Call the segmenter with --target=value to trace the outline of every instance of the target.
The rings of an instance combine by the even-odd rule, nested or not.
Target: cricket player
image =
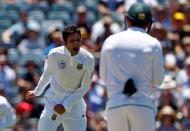
[[[163,80],[164,76],[163,56],[160,42],[156,39],[147,34],[153,21],[150,7],[142,3],[136,3],[131,6],[126,15],[126,17],[128,28],[124,31],[117,34],[112,35],[106,39],[103,45],[101,53],[100,62],[100,73],[101,79],[105,82],[108,95],[107,110],[108,131],[155,131],[155,122],[156,108],[153,102],[151,86],[156,86],[161,84]]]
[[[94,59],[93,55],[88,52],[87,50],[80,48],[81,44],[81,34],[79,29],[75,26],[67,26],[62,33],[64,42],[65,42],[65,46],[62,46],[52,49],[49,54],[44,66],[44,71],[41,77],[37,86],[33,91],[29,91],[26,95],[26,98],[29,99],[42,94],[48,84],[50,83],[50,87],[45,93],[45,97],[46,101],[45,103],[45,107],[41,115],[38,125],[38,131],[56,131],[57,127],[62,124],[64,128],[64,131],[85,131],[87,126],[86,113],[85,115],[86,109],[86,104],[83,98],[84,95],[88,90],[91,84],[91,81],[94,68]]]
[[[11,129],[14,125],[16,122],[16,115],[14,109],[3,95],[4,93],[2,85],[0,85],[0,131],[11,131]]]

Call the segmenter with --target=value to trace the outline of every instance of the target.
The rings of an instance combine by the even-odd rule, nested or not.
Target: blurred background
[[[158,114],[156,118],[156,131],[190,131],[190,0],[0,0],[0,95],[5,97],[15,112],[16,120],[12,127],[5,129],[1,124],[4,119],[2,113],[4,111],[0,107],[0,131],[37,131],[37,125],[44,103],[43,97],[27,101],[24,96],[27,91],[34,89],[38,82],[43,70],[43,66],[46,56],[51,49],[62,45],[63,43],[61,32],[66,25],[75,24],[80,28],[82,35],[83,42],[82,47],[87,49],[95,56],[96,60],[95,70],[92,83],[90,89],[85,97],[88,108],[87,113],[88,124],[87,131],[107,131],[105,105],[106,107],[106,95],[105,86],[99,76],[99,65],[100,53],[103,42],[109,35],[125,30],[124,14],[131,5],[136,2],[144,2],[151,6],[155,21],[149,34],[155,37],[161,42],[163,49],[165,66],[166,72],[164,82],[160,87],[153,88],[155,95],[155,103],[158,107]],[[61,125],[58,130],[63,131]]]

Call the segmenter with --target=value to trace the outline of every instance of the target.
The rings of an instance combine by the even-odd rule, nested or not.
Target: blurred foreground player
[[[13,128],[16,122],[16,115],[14,109],[4,96],[4,92],[3,87],[4,86],[0,85],[0,131],[12,131],[12,126]]]
[[[163,56],[160,42],[156,39],[147,34],[147,33],[150,28],[153,21],[152,18],[151,9],[146,5],[142,3],[136,3],[131,6],[127,13],[126,17],[128,28],[127,30],[114,35],[112,35],[105,40],[101,53],[100,62],[100,75],[103,81],[105,82],[108,95],[107,109],[108,131],[155,131],[155,122],[156,108],[153,103],[152,96],[153,96],[151,88],[152,86],[156,86],[161,84],[163,80],[164,76]]]

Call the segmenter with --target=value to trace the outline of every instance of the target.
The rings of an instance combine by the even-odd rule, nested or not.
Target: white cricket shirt
[[[50,87],[46,93],[45,95],[52,103],[53,104],[63,104],[66,110],[66,111],[70,111],[73,105],[82,100],[84,95],[88,90],[89,89],[91,84],[91,80],[94,68],[94,57],[86,50],[82,48],[80,48],[79,52],[76,56],[71,56],[71,55],[67,48],[63,46],[52,49],[50,52],[44,66],[44,71],[35,90],[35,95],[38,96],[42,94],[42,93],[50,82]]]
[[[105,82],[108,94],[108,99],[107,108],[113,108],[126,105],[133,105],[150,107],[155,109],[152,99],[152,94],[151,87],[159,85],[163,82],[164,75],[163,56],[160,42],[156,39],[147,34],[144,30],[136,27],[132,27],[124,31],[119,33],[111,36],[107,38],[104,44],[101,52],[100,63],[100,73],[101,79]],[[130,97],[128,97],[122,93],[124,89],[124,84],[130,77],[134,80],[137,90],[135,94]]]

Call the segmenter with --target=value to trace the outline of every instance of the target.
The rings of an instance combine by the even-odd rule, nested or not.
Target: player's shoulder
[[[80,53],[86,57],[86,58],[90,59],[94,59],[94,56],[91,54],[93,53],[91,53],[87,50],[83,48],[80,48]]]
[[[159,40],[156,38],[152,36],[147,34],[149,38],[149,40],[152,45],[152,46],[161,48],[161,44]]]
[[[6,98],[2,96],[0,96],[0,105],[7,104],[8,102]]]
[[[84,58],[91,61],[91,60],[94,61],[94,56],[91,54],[93,53],[91,53],[87,50],[83,48],[80,48],[80,53],[83,57],[84,55]]]
[[[58,53],[64,50],[65,47],[63,46],[58,46],[60,47],[56,47],[52,49],[51,50],[49,54],[56,53]]]
[[[122,40],[123,34],[124,36],[124,31],[117,33],[111,35],[105,39],[103,46],[103,48],[108,50],[114,48],[115,45],[118,44],[119,41]]]
[[[63,54],[64,52],[64,48],[66,47],[62,46],[58,46],[60,47],[56,47],[52,49],[51,50],[48,55],[48,56],[56,54],[61,54],[59,53]]]
[[[158,52],[162,52],[162,46],[159,40],[158,39],[147,34],[147,38],[148,38],[146,41],[146,48],[147,46],[152,49],[152,51],[156,54],[158,54]]]
[[[118,39],[124,35],[126,31],[122,31],[111,35],[109,37],[108,36],[106,40],[111,40],[109,41],[114,40],[120,40]]]
[[[86,66],[87,70],[91,72],[93,69],[94,71],[95,60],[94,56],[92,55],[94,54],[92,54],[87,50],[83,48],[80,48],[79,57],[82,63]]]

